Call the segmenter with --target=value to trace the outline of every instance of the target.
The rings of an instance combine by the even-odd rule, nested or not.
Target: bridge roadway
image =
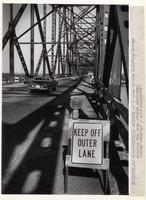
[[[70,106],[70,100],[75,96],[81,99],[83,103],[80,113],[80,118],[96,119],[99,117],[97,104],[95,100],[94,89],[89,83],[87,78],[79,82],[75,82],[68,79],[60,80],[58,89],[48,96],[46,93],[30,93],[25,84],[19,83],[3,85],[2,90],[2,172],[2,194],[64,194],[64,154],[68,140],[68,120],[70,119],[72,110]],[[124,148],[124,145],[121,139],[115,140],[111,135],[110,150],[110,163],[109,180],[109,194],[128,194],[128,155]],[[70,168],[68,180],[68,194],[104,194],[103,181],[103,175],[102,171],[98,170]]]

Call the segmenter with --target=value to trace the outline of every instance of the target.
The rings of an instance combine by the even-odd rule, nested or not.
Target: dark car
[[[71,79],[73,81],[78,81],[79,79],[79,77],[77,76],[72,76]]]
[[[48,91],[50,94],[53,90],[57,90],[58,84],[58,83],[54,78],[50,77],[36,77],[31,81],[33,82],[30,82],[27,86],[28,89],[32,91]]]
[[[26,75],[20,75],[20,82],[24,82],[26,77],[24,76]]]
[[[32,81],[35,76],[33,75],[28,75],[24,77],[24,84],[26,84],[32,82]]]

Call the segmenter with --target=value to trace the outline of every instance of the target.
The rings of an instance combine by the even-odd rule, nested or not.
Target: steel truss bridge
[[[49,74],[50,75],[59,74],[63,75],[67,74],[71,75],[73,71],[78,74],[84,74],[84,72],[92,69],[95,79],[95,94],[98,96],[103,96],[106,103],[117,126],[123,137],[126,146],[128,149],[128,132],[119,120],[119,115],[122,116],[126,123],[128,123],[128,110],[116,99],[120,100],[121,82],[121,73],[123,72],[125,79],[126,88],[128,97],[128,87],[129,77],[128,73],[129,69],[128,64],[128,41],[129,21],[128,19],[129,9],[127,5],[70,5],[26,4],[19,5],[19,8],[14,17],[14,12],[15,4],[9,4],[10,14],[10,19],[7,30],[3,38],[3,51],[9,43],[9,66],[10,76],[14,76],[15,66],[14,61],[17,53],[26,76],[32,74],[37,75],[42,69],[43,75]],[[29,52],[29,61],[24,52],[24,47],[27,47],[27,55]],[[29,24],[25,31],[23,30],[24,22]]]

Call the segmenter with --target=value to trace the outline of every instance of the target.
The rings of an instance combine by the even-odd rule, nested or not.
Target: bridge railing
[[[128,137],[129,137],[127,128],[128,126],[128,110],[120,101],[120,100],[115,97],[109,89],[104,86],[104,84],[99,81],[98,80],[95,84],[95,94],[98,100],[102,98],[106,104],[109,111],[110,111],[110,115],[114,122],[119,133],[120,134],[125,146],[127,151],[129,150],[129,145],[128,141],[129,141]]]

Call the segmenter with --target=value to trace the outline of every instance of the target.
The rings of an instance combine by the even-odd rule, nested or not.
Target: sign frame
[[[109,151],[110,133],[110,120],[106,120],[88,119],[69,119],[69,123],[68,138],[68,148],[66,157],[65,162],[65,180],[64,189],[65,193],[67,193],[68,175],[69,171],[69,167],[87,168],[92,169],[103,170],[105,175],[104,181],[105,189],[105,194],[107,190],[108,180],[108,173],[110,162],[109,155]],[[100,124],[100,122],[103,126],[103,132],[102,136],[103,142],[102,148],[103,157],[102,164],[97,164],[79,163],[73,163],[71,157],[72,153],[73,129],[73,124],[75,123],[92,123],[96,124],[96,123]]]

